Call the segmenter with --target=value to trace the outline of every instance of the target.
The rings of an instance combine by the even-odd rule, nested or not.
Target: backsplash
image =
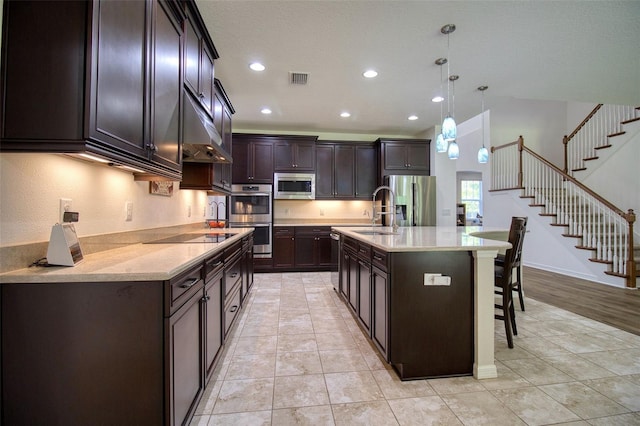
[[[372,201],[368,200],[273,200],[274,219],[346,219],[371,220]]]

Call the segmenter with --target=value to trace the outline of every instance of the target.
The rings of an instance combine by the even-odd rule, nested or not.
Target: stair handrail
[[[564,161],[563,168],[565,173],[570,174],[577,171],[586,170],[586,161],[598,159],[597,150],[610,146],[608,138],[612,136],[616,136],[624,133],[622,126],[630,120],[635,120],[638,108],[628,105],[597,104],[587,116],[569,136],[564,136],[562,141],[564,154]]]
[[[597,104],[591,112],[587,116],[576,128],[569,136],[564,135],[563,139],[564,153],[564,172],[568,174],[568,144],[570,140],[572,140],[575,135],[584,127],[603,105],[604,104]]]
[[[628,275],[627,282],[627,287],[635,287],[637,274],[634,258],[633,227],[636,217],[633,209],[630,209],[626,212],[601,196],[585,185],[568,174],[552,163],[524,145],[524,140],[521,135],[516,141],[491,148],[491,153],[495,155],[502,150],[505,150],[516,145],[518,154],[517,169],[517,186],[513,187],[497,188],[492,188],[489,192],[519,189],[525,189],[523,181],[524,172],[523,167],[523,153],[524,151],[559,175],[563,180],[570,182],[586,194],[599,202],[604,206],[627,222],[628,230],[628,257],[625,261],[626,270]],[[492,170],[496,165],[497,161],[491,160]]]

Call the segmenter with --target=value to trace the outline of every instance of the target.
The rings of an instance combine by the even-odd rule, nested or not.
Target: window
[[[466,216],[467,220],[474,220],[480,216],[482,216],[482,180],[460,180],[460,202],[466,205]]]

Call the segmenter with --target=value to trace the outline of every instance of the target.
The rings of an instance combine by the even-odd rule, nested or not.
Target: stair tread
[[[618,132],[611,134],[610,134],[606,137],[613,137],[620,136],[626,134],[626,132],[624,131],[620,131],[622,132]]]
[[[612,147],[611,143],[606,145],[602,145],[594,147],[595,150],[598,150]]]

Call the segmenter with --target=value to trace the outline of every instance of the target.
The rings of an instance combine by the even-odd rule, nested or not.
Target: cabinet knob
[[[153,152],[157,152],[158,151],[158,147],[154,144],[152,143],[148,143],[147,145],[146,143],[146,148],[151,151]]]

